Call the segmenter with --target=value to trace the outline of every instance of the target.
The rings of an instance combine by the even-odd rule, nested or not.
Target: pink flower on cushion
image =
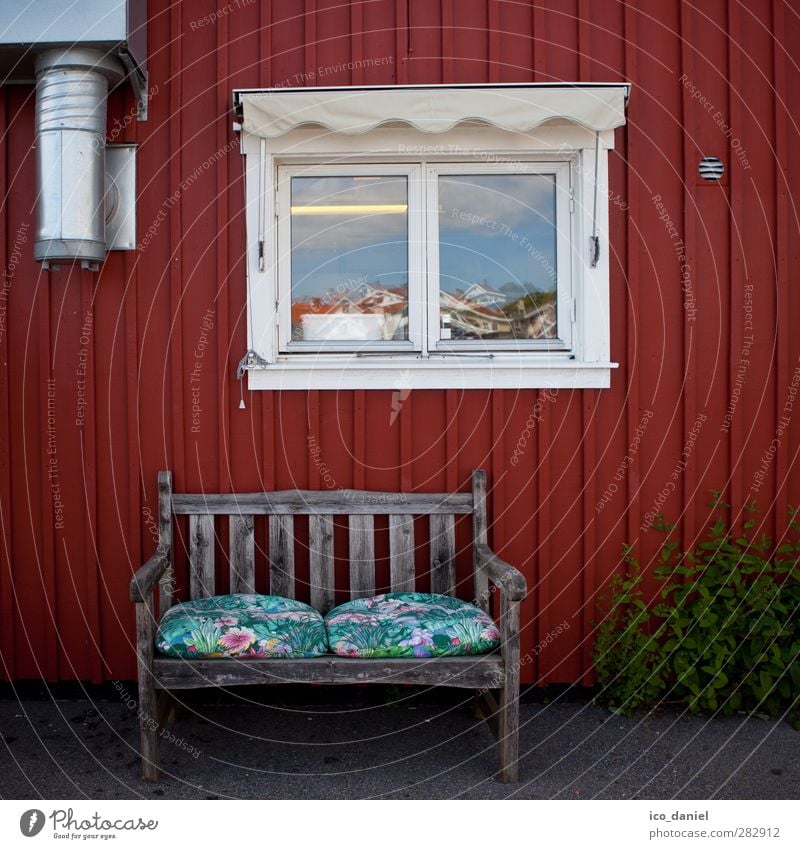
[[[213,621],[215,625],[220,628],[224,628],[236,625],[239,621],[237,618],[228,616],[223,616]]]
[[[456,637],[452,637],[450,641],[452,646],[457,646],[461,644],[461,642],[460,638]]]
[[[493,625],[491,625],[482,630],[480,635],[483,640],[490,641],[494,641],[499,639],[500,635],[498,629]]]
[[[256,638],[255,634],[251,629],[243,627],[232,628],[224,635],[219,640],[220,645],[232,653],[238,653],[247,649]]]

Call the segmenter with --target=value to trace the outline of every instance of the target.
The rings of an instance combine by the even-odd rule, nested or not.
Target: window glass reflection
[[[438,182],[439,220],[439,266],[441,333],[443,339],[462,340],[552,339],[557,337],[556,188],[555,175],[539,174],[441,175]]]
[[[408,186],[406,176],[324,176],[292,177],[291,182],[291,258],[292,336],[293,341],[320,342],[404,341],[408,339]]]

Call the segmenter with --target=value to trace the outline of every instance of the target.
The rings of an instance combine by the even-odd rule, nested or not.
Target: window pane
[[[442,338],[456,340],[552,339],[557,337],[556,204],[556,182],[553,174],[441,175],[438,180],[440,309]]]
[[[292,341],[365,343],[365,341],[408,340],[408,189],[406,176],[353,176],[293,177],[291,181],[291,253]]]

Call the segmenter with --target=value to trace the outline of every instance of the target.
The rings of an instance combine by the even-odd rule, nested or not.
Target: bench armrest
[[[136,572],[132,578],[130,586],[130,600],[138,603],[145,602],[151,594],[170,563],[169,553],[164,551],[156,551]]]
[[[526,580],[522,573],[495,554],[487,545],[478,543],[476,549],[478,567],[485,572],[491,582],[501,590],[510,601],[520,601],[525,597],[527,590]]]

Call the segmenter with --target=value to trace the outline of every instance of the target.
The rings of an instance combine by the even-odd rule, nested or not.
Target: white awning
[[[336,133],[361,134],[384,124],[405,123],[425,133],[442,133],[466,121],[477,121],[508,131],[527,132],[547,121],[558,119],[574,122],[594,131],[610,130],[625,124],[625,106],[629,89],[628,84],[554,85],[529,85],[467,86],[448,86],[337,89],[331,88],[275,89],[256,91],[240,91],[236,93],[243,110],[243,130],[257,136],[274,138],[302,126],[319,126]]]

